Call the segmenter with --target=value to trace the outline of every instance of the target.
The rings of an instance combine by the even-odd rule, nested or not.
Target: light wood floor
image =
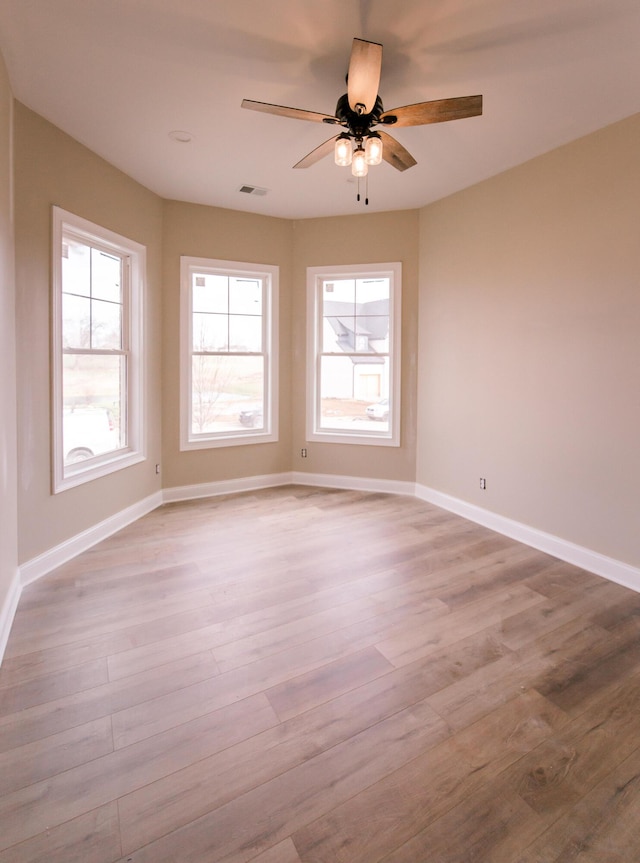
[[[214,863],[242,861],[261,863],[542,863],[633,863],[640,858],[640,596],[410,497],[293,487],[164,506],[24,591],[0,674],[0,863]]]

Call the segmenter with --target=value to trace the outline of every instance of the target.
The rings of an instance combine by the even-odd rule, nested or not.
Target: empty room
[[[2,0],[0,12],[0,863],[632,863],[640,843],[640,10],[636,0],[334,2],[195,0]]]

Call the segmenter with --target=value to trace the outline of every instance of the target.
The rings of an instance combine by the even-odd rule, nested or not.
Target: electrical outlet
[[[301,451],[301,457],[303,458],[307,458],[307,450],[306,448],[302,448]]]
[[[480,478],[480,489],[485,490],[486,490],[486,479],[484,478]]]

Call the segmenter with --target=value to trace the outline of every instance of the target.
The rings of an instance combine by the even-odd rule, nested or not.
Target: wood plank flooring
[[[24,590],[0,673],[0,863],[472,863],[630,863],[640,858],[640,595],[409,497],[301,487],[288,487],[164,506]]]

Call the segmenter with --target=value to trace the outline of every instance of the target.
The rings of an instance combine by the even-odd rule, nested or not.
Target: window
[[[319,441],[396,446],[400,444],[400,314],[401,264],[393,263],[364,266],[308,269],[308,388],[307,439]]]
[[[277,309],[278,267],[185,257],[181,261],[181,450],[277,441],[276,389],[277,385]]]
[[[53,207],[53,321],[52,325],[53,409],[53,489],[55,493],[143,460],[142,433],[142,306],[145,266],[145,247],[58,208]]]

